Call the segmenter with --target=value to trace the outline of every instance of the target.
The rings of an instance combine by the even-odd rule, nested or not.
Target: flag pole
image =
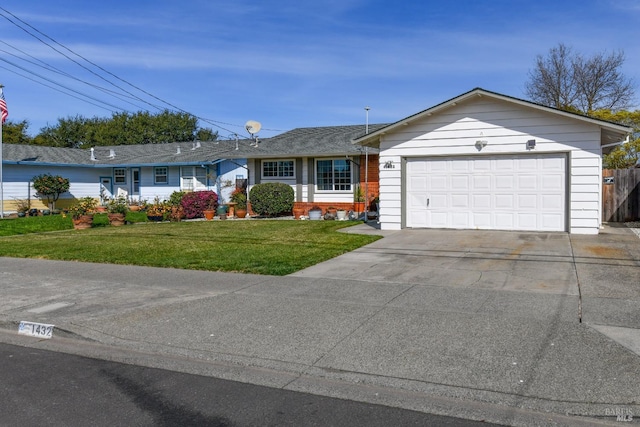
[[[4,219],[4,195],[3,188],[4,184],[2,167],[3,161],[3,155],[2,148],[3,142],[2,137],[3,133],[2,130],[4,120],[0,120],[0,219]],[[0,94],[2,94],[4,85],[0,84]]]

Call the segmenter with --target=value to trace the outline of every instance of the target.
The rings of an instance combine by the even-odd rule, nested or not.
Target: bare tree
[[[579,95],[578,102],[578,108],[585,113],[600,109],[620,110],[629,107],[634,95],[633,82],[625,77],[620,71],[625,59],[623,51],[619,51],[610,54],[600,53],[590,58],[585,58],[579,54],[573,60],[576,79],[576,84]]]
[[[546,57],[537,55],[535,68],[529,72],[529,80],[525,85],[527,96],[532,100],[541,104],[561,109],[586,113],[599,109],[617,110],[627,108],[633,100],[635,94],[634,81],[625,77],[620,70],[625,60],[624,53],[620,51],[609,54],[600,53],[588,58],[578,54],[573,54],[570,48],[561,43],[556,47],[551,49]]]
[[[574,72],[572,65],[571,54],[571,49],[563,44],[559,44],[558,46],[551,49],[546,57],[539,55],[536,58],[536,64],[535,69],[529,72],[529,80],[525,86],[526,92],[529,98],[535,102],[545,105],[560,109],[566,109],[571,107],[575,104],[577,97],[577,93]]]

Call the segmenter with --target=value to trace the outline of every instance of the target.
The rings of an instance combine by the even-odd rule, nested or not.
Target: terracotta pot
[[[140,206],[138,205],[130,205],[129,208],[130,211],[135,212],[139,211],[140,210]]]
[[[360,213],[364,212],[365,208],[365,203],[363,202],[354,202],[354,207],[355,212]]]
[[[300,219],[300,217],[304,215],[304,208],[293,208],[293,212],[295,220],[296,219]]]
[[[108,216],[110,225],[115,226],[121,226],[125,225],[125,215],[121,213],[109,213]]]
[[[236,217],[241,218],[245,218],[247,214],[247,210],[246,209],[236,208],[235,212],[236,216]]]
[[[91,215],[83,215],[81,216],[76,218],[72,218],[73,225],[75,229],[87,229],[92,227],[93,220],[93,216]]]
[[[213,219],[215,215],[215,211],[211,210],[206,210],[204,211],[203,212],[204,216],[206,220],[213,220]]]

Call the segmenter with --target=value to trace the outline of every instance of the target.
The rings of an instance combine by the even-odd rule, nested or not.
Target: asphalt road
[[[464,426],[495,425],[427,414],[383,406],[325,397],[170,371],[111,362],[44,350],[0,343],[0,425],[5,426],[176,426],[408,426]]]

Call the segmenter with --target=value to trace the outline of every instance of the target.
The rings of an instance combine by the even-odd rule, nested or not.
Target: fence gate
[[[622,169],[613,170],[607,169],[603,170],[603,222],[621,222],[636,221],[640,220],[640,168]]]

